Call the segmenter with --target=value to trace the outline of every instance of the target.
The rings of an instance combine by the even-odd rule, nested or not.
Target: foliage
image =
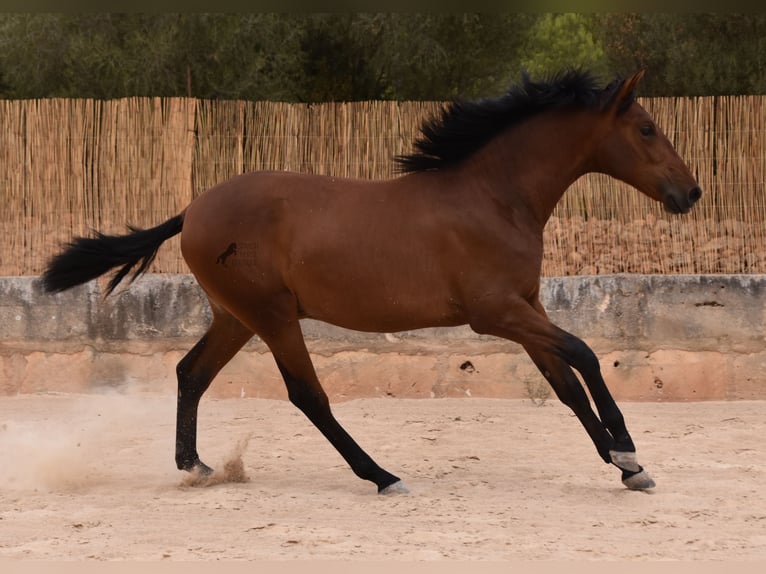
[[[517,78],[520,68],[518,55],[524,39],[524,32],[535,17],[525,14],[427,14],[414,16],[407,14],[367,15],[360,23],[381,31],[371,63],[385,78],[387,89],[385,97],[402,100],[444,100],[459,97],[479,97],[504,91],[512,80]]]
[[[32,14],[0,15],[0,69],[7,85],[6,97],[81,97],[108,98],[126,96],[176,96],[191,95],[203,98],[288,98],[295,88],[294,82],[300,75],[300,62],[293,57],[299,50],[299,38],[286,17],[274,14],[109,14]]]
[[[642,94],[649,96],[689,96],[762,94],[766,92],[766,14],[726,14],[688,13],[668,14],[643,13],[639,14],[600,14],[597,29],[612,68],[628,73],[643,66],[649,68],[642,87]]]
[[[612,79],[602,44],[597,38],[595,29],[597,22],[592,15],[567,13],[563,14],[543,14],[536,20],[527,33],[527,38],[522,55],[523,66],[533,76],[540,76],[555,70],[562,65],[562,55],[566,54],[566,65],[574,68],[589,69],[597,76],[605,80]]]
[[[766,14],[642,13],[553,14],[549,13],[343,13],[266,13],[216,14],[194,13],[84,13],[80,14],[0,13],[0,98],[164,96],[282,101],[429,100],[498,95],[525,68],[535,77],[567,67],[589,68],[606,81],[644,66],[650,69],[642,86],[642,95],[703,95],[764,93],[766,89]]]

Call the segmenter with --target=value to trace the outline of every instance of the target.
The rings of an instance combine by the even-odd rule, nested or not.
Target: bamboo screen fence
[[[380,179],[394,176],[393,155],[409,152],[421,121],[441,105],[437,102],[368,102],[311,104],[201,100],[182,98],[129,98],[109,101],[60,99],[0,101],[0,271],[0,275],[38,275],[53,252],[74,235],[88,234],[92,228],[106,233],[122,233],[127,223],[141,227],[154,226],[180,211],[193,197],[214,184],[243,171],[273,169]],[[546,276],[624,272],[643,273],[766,273],[766,208],[764,201],[766,170],[766,97],[654,98],[641,100],[695,172],[705,195],[689,216],[671,216],[639,192],[606,176],[590,175],[578,180],[560,202],[545,231],[546,255],[542,271]],[[161,249],[152,272],[187,272],[176,237]]]

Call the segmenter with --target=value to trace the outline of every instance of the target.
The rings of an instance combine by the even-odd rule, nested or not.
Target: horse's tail
[[[87,282],[104,274],[116,267],[120,267],[109,282],[106,293],[110,294],[135,265],[140,265],[132,274],[131,282],[145,272],[154,259],[162,243],[181,232],[185,215],[183,212],[155,227],[146,230],[128,226],[131,233],[124,235],[105,235],[95,231],[93,237],[75,237],[72,242],[68,243],[63,251],[51,258],[42,276],[42,288],[48,292],[60,292]]]

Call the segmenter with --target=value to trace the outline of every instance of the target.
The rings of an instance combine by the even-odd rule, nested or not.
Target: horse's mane
[[[399,171],[407,173],[440,169],[457,164],[472,154],[505,129],[522,120],[545,110],[572,105],[591,107],[599,105],[604,92],[615,91],[620,81],[613,82],[602,91],[593,75],[588,71],[570,69],[553,75],[542,81],[534,82],[523,72],[521,84],[511,86],[501,97],[472,101],[456,100],[443,107],[439,113],[424,122],[420,130],[422,135],[414,142],[415,152],[395,157]]]

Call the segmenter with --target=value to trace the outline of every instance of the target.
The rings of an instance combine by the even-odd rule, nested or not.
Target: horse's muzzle
[[[685,193],[680,193],[672,191],[667,191],[664,196],[663,203],[665,210],[674,214],[685,214],[689,212],[694,205],[702,197],[702,189],[698,186],[694,186]]]

